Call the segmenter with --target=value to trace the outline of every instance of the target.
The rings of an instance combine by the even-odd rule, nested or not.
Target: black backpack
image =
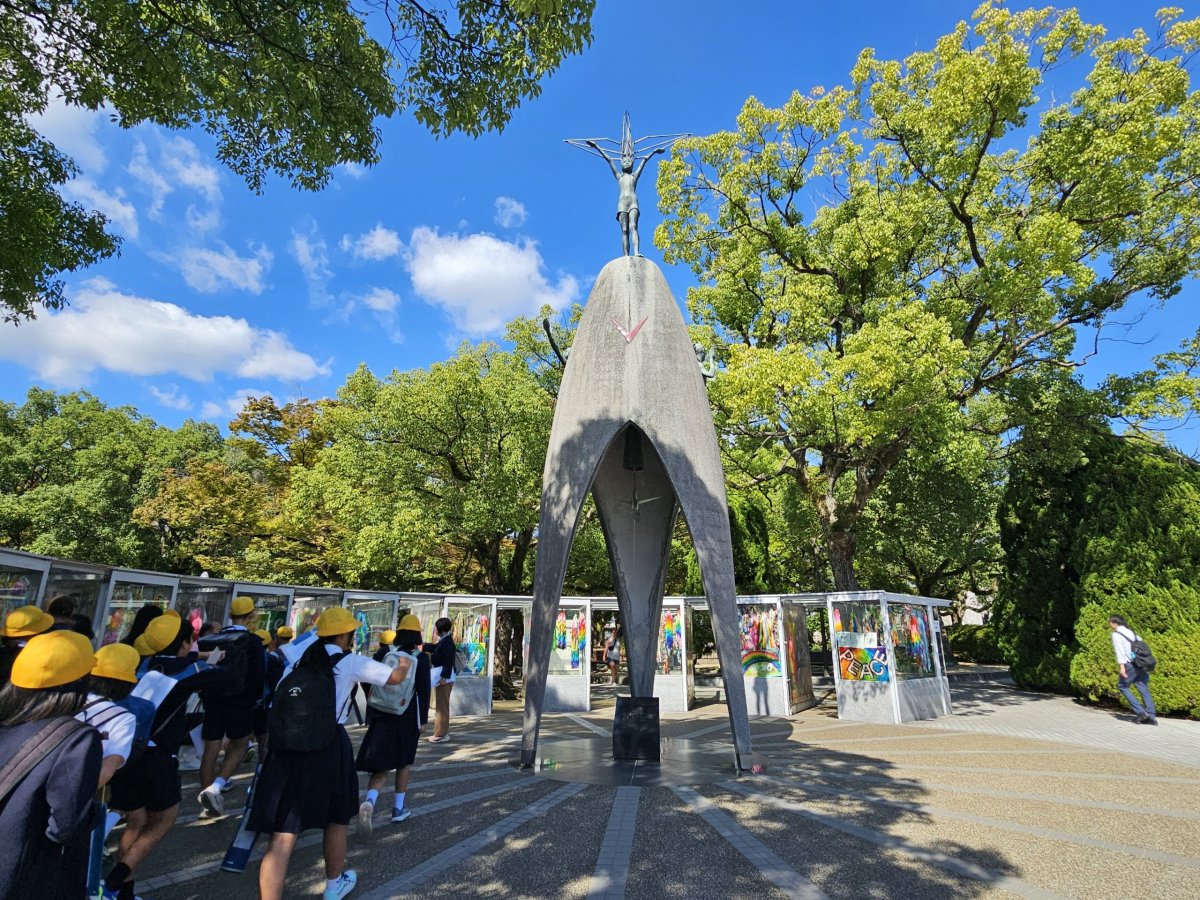
[[[1132,662],[1135,667],[1144,672],[1153,672],[1157,665],[1157,660],[1147,643],[1140,637],[1135,634],[1130,643]]]
[[[204,697],[210,701],[242,696],[252,687],[248,682],[251,672],[251,652],[262,652],[261,640],[253,633],[239,629],[220,632],[200,639],[198,648],[202,651],[221,650],[223,656],[218,664],[221,669],[233,673],[235,679],[225,687],[204,691]]]
[[[333,656],[329,655],[323,643],[317,642],[306,650],[296,665],[277,685],[268,720],[268,743],[271,751],[310,752],[323,750],[333,742],[337,733],[336,689],[333,674],[336,665],[349,651]]]

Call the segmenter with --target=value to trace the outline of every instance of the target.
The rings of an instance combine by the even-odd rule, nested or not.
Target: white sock
[[[341,876],[336,877],[338,878],[330,879],[326,879],[326,891],[332,891],[336,889]]]
[[[394,804],[394,808],[397,812],[404,808],[405,794],[404,792],[397,792],[395,795]]]
[[[212,785],[218,792],[224,787],[226,783],[226,779],[218,776],[214,780]]]
[[[379,795],[379,791],[374,789],[370,789],[367,793],[365,801],[373,805],[376,803]]]
[[[121,814],[116,812],[109,812],[106,814],[105,825],[105,837],[107,838],[115,826],[122,818]]]

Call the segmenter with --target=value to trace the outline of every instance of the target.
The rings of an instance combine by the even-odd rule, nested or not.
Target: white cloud
[[[556,284],[551,284],[543,273],[543,260],[534,241],[507,242],[486,233],[466,235],[442,235],[430,228],[418,227],[412,234],[407,262],[415,292],[427,301],[442,308],[461,332],[474,337],[494,332],[517,315],[533,315],[545,303],[559,310],[575,300],[579,293],[579,284],[571,275],[560,275]]]
[[[132,204],[126,201],[124,192],[120,187],[111,193],[98,186],[90,177],[80,176],[64,184],[61,191],[68,199],[75,200],[87,207],[97,210],[118,226],[123,234],[134,239],[138,238],[139,230],[137,211]]]
[[[496,212],[495,220],[498,225],[505,228],[521,227],[527,219],[526,207],[522,203],[513,198],[501,196],[495,199]]]
[[[58,313],[45,312],[19,328],[0,329],[0,358],[30,367],[40,379],[61,387],[79,387],[96,368],[138,376],[173,374],[197,381],[208,381],[218,374],[230,374],[247,378],[269,376],[282,380],[306,380],[329,372],[328,366],[295,349],[282,333],[256,327],[240,317],[195,315],[178,305],[121,293],[111,282],[97,277],[86,282],[70,296],[71,306]]]
[[[346,162],[334,167],[338,170],[356,180],[365,177],[368,173],[367,168],[360,164],[352,162]]]
[[[388,288],[373,287],[370,292],[360,298],[362,303],[371,310],[378,312],[392,312],[401,301],[400,296]]]
[[[314,223],[307,235],[294,230],[289,245],[290,255],[295,259],[301,270],[309,291],[310,301],[314,306],[325,306],[331,299],[327,286],[333,275],[330,269],[326,243]]]
[[[263,277],[273,261],[273,255],[264,247],[259,247],[251,257],[242,257],[226,244],[219,242],[219,250],[194,247],[184,249],[178,256],[177,261],[182,275],[189,286],[203,293],[213,293],[227,286],[257,294],[261,293],[264,288]]]
[[[146,145],[142,140],[136,143],[126,171],[153,197],[148,213],[152,218],[159,218],[167,197],[182,187],[202,195],[208,203],[208,209],[200,214],[190,205],[187,212],[188,223],[194,230],[209,231],[220,225],[220,170],[204,160],[195,144],[183,137],[173,136],[158,140],[157,162],[152,162]]]
[[[371,230],[354,239],[348,234],[342,237],[341,247],[344,251],[351,252],[355,259],[378,261],[398,255],[403,250],[403,244],[397,232],[387,228],[380,223]]]
[[[73,158],[82,170],[98,173],[104,169],[107,163],[107,155],[96,134],[106,115],[103,110],[91,110],[77,106],[68,106],[60,98],[52,101],[44,112],[28,117],[29,124],[62,152]]]
[[[178,385],[172,383],[160,388],[152,384],[147,386],[148,392],[162,405],[171,409],[182,411],[191,409],[193,405],[192,401],[186,394],[182,393]]]
[[[253,388],[240,388],[231,395],[220,402],[206,401],[202,404],[200,416],[204,419],[211,420],[229,419],[237,416],[250,398],[264,398],[272,395],[269,391]]]

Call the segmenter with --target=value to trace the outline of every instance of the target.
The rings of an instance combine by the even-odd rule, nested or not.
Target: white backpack
[[[368,702],[368,706],[380,712],[395,715],[404,714],[411,702],[414,694],[418,664],[417,655],[394,649],[384,657],[383,662],[394,670],[402,658],[408,658],[411,662],[405,679],[397,685],[378,685],[372,686]]]

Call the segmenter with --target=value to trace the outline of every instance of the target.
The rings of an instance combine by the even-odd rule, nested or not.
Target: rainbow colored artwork
[[[887,651],[885,647],[865,648],[843,647],[839,652],[839,667],[841,679],[851,681],[886,682],[890,681],[890,672],[887,659]]]
[[[752,677],[779,677],[783,675],[778,634],[779,626],[779,616],[777,606],[763,605],[740,606],[741,645],[743,674]]]
[[[682,617],[678,608],[663,608],[657,654],[657,662],[659,671],[663,674],[682,671],[683,632],[682,627]]]
[[[550,666],[549,670],[551,674],[581,674],[587,651],[587,627],[586,618],[582,609],[568,611],[560,608],[555,624]]]

